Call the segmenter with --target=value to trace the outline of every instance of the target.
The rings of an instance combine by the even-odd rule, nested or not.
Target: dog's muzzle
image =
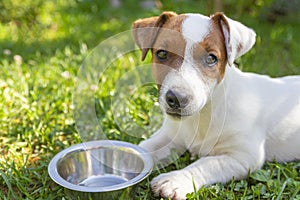
[[[183,92],[177,92],[179,91],[169,89],[166,93],[165,98],[165,99],[167,106],[166,113],[169,115],[176,117],[188,116],[189,114],[185,110],[185,109],[188,105],[192,97],[190,95],[186,94]]]

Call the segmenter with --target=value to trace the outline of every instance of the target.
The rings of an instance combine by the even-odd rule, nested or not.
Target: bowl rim
[[[71,190],[83,192],[111,192],[129,187],[138,183],[145,179],[152,172],[153,168],[153,160],[152,156],[148,152],[137,145],[128,142],[113,140],[95,140],[97,141],[92,141],[80,143],[69,147],[65,149],[58,153],[53,157],[48,165],[48,173],[51,179],[59,185],[63,187],[67,188]],[[57,165],[60,160],[67,155],[73,152],[98,148],[99,147],[115,147],[119,147],[128,148],[137,153],[144,162],[144,166],[140,174],[130,180],[123,183],[117,184],[112,186],[98,187],[92,187],[82,186],[70,183],[60,176],[57,170]]]

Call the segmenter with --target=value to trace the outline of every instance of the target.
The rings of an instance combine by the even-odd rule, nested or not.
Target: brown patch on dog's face
[[[182,15],[178,16],[175,12],[163,12],[160,16],[156,17],[152,17],[138,20],[134,22],[133,27],[133,34],[135,41],[142,51],[142,60],[144,60],[149,49],[151,49],[152,52],[153,72],[159,90],[165,76],[171,68],[178,68],[182,63],[185,45],[182,35],[180,34],[181,24],[185,17]],[[163,50],[168,52],[168,58],[167,62],[162,60],[158,60],[156,54],[158,50]]]
[[[227,64],[227,56],[225,43],[223,34],[218,21],[212,17],[211,31],[203,41],[197,44],[196,45],[193,50],[193,57],[195,62],[199,67],[203,75],[212,79],[217,79],[218,82],[220,82],[224,76],[226,64]],[[217,62],[214,64],[210,64],[206,62],[210,59],[211,59],[211,56],[215,56],[217,58]]]
[[[154,44],[152,50],[153,75],[159,88],[168,72],[171,70],[178,70],[182,64],[184,59],[184,54],[186,45],[186,41],[185,41],[181,32],[181,25],[186,16],[183,15],[179,15],[174,17],[168,21],[162,26]]]
[[[132,29],[133,27],[133,33],[134,39],[135,41],[142,51],[142,61],[144,60],[146,56],[148,51],[152,48],[153,44],[155,41],[161,27],[173,17],[178,15],[177,14],[173,12],[163,12],[160,16],[156,17],[152,17],[143,19],[136,20],[133,24]]]

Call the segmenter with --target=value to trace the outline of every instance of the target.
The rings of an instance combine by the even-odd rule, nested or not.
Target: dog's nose
[[[168,90],[166,94],[166,100],[167,104],[171,107],[169,108],[175,109],[182,108],[186,107],[186,106],[188,103],[188,99],[187,95],[184,95],[178,92],[175,92],[171,90]]]

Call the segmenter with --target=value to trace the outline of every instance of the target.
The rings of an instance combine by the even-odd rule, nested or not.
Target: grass
[[[179,12],[199,12],[206,13],[206,0],[190,0],[186,3],[178,0],[165,0],[161,9],[154,8],[146,9],[140,8],[136,1],[126,0],[121,8],[113,8],[101,1],[83,0],[51,1],[9,0],[0,2],[0,105],[0,151],[0,199],[67,199],[64,189],[54,183],[47,174],[47,166],[52,157],[61,150],[81,141],[75,125],[72,97],[76,83],[79,68],[94,47],[107,38],[122,31],[129,30],[132,23],[135,19],[159,14],[163,10],[173,10]],[[152,83],[128,93],[131,107],[123,112],[114,110],[111,105],[116,95],[115,83],[132,69],[134,65],[141,65],[139,52],[133,52],[114,62],[102,76],[95,94],[97,115],[104,133],[110,139],[122,140],[137,143],[144,138],[149,136],[160,125],[153,125],[161,118],[157,113],[157,91]],[[264,20],[262,13],[267,6],[264,2],[257,0],[251,8],[241,13],[237,11],[234,1],[229,1],[225,6],[227,15],[238,19],[256,30],[258,37],[257,44],[253,50],[239,60],[239,67],[246,71],[252,71],[273,76],[280,76],[290,74],[300,74],[299,38],[300,24],[299,19],[293,15],[282,18],[274,24]],[[233,181],[227,184],[216,184],[204,187],[192,194],[188,194],[189,199],[300,199],[300,163],[296,162],[279,164],[275,162],[265,164],[263,169],[249,175],[248,179],[240,181]],[[123,199],[157,199],[151,192],[149,180],[160,173],[181,168],[191,163],[187,153],[166,168],[155,172],[146,180],[139,184],[134,193]],[[139,133],[143,131],[143,135],[132,135],[133,130]],[[128,117],[118,117],[123,114]]]

